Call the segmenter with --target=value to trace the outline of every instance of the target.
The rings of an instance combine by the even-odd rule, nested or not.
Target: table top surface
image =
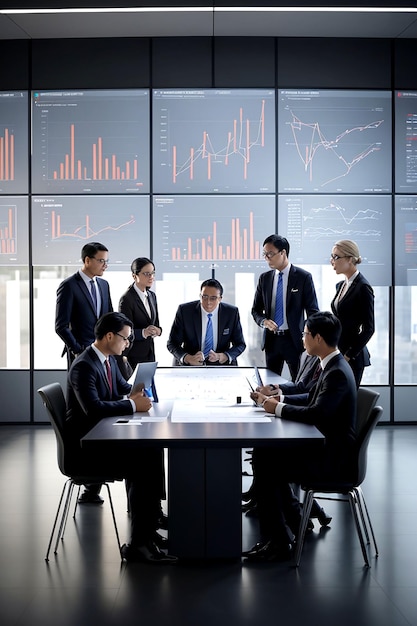
[[[106,443],[140,446],[156,445],[169,448],[180,447],[234,447],[294,445],[302,444],[321,445],[325,438],[314,426],[278,419],[253,406],[250,400],[248,378],[254,385],[252,368],[221,367],[208,368],[165,368],[157,373],[155,379],[159,400],[148,413],[136,413],[130,417],[120,417],[104,418],[83,438],[82,445],[88,447]],[[265,382],[283,380],[265,370],[260,370]]]

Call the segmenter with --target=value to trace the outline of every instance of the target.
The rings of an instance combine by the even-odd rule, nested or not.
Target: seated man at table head
[[[351,369],[337,348],[341,332],[340,321],[331,312],[316,312],[307,319],[303,334],[304,346],[308,353],[319,356],[322,372],[314,388],[310,390],[308,402],[305,406],[291,405],[270,397],[263,401],[264,410],[280,418],[316,426],[326,438],[324,446],[314,451],[310,447],[276,451],[272,448],[254,448],[252,465],[255,480],[259,522],[262,537],[261,541],[245,554],[250,560],[262,562],[287,558],[291,555],[291,542],[298,529],[300,518],[300,506],[293,493],[289,483],[301,484],[309,480],[319,481],[329,477],[333,479],[343,479],[350,476],[355,438],[356,403],[357,393],[355,380]]]
[[[123,313],[111,312],[102,316],[95,325],[95,342],[74,360],[68,375],[66,436],[72,454],[76,455],[78,473],[82,465],[85,474],[112,476],[126,479],[131,521],[131,542],[122,547],[122,556],[127,560],[162,563],[173,562],[175,558],[162,552],[156,544],[160,537],[157,533],[161,499],[164,489],[163,449],[157,447],[145,448],[139,452],[132,450],[123,451],[116,449],[111,453],[95,454],[93,458],[80,444],[80,439],[104,418],[131,415],[137,412],[147,412],[153,404],[141,389],[131,387],[121,374],[114,357],[121,354],[129,343],[133,324]],[[94,497],[94,485],[87,485],[87,497]]]
[[[182,304],[178,307],[167,344],[168,350],[175,356],[175,365],[188,365],[192,366],[211,365],[237,365],[237,357],[242,354],[246,347],[243,335],[238,308],[230,304],[222,302],[223,288],[219,281],[213,278],[202,282],[200,289],[200,299],[195,301]]]

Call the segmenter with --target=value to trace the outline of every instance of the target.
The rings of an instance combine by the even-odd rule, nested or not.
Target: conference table
[[[168,482],[167,487],[170,552],[184,559],[234,559],[240,557],[242,548],[242,522],[241,503],[242,481],[242,449],[257,446],[272,446],[277,448],[277,455],[280,447],[322,446],[325,438],[315,427],[279,419],[267,414],[262,407],[256,407],[249,396],[249,384],[256,388],[257,382],[253,368],[233,367],[157,368],[155,380],[158,399],[148,413],[136,413],[130,417],[103,418],[82,440],[82,446],[91,451],[112,454],[116,450],[138,449],[155,445],[168,449]],[[265,369],[259,369],[264,384],[276,383],[283,379]]]

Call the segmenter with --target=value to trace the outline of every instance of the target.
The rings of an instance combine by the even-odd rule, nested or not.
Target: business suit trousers
[[[290,373],[292,382],[294,381],[297,375],[299,365],[300,353],[296,348],[289,334],[285,335],[278,335],[266,330],[265,347],[266,367],[279,375],[281,375],[284,363],[287,363]]]

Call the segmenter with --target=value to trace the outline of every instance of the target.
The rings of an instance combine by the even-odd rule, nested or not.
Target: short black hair
[[[279,251],[285,250],[287,257],[289,256],[290,246],[288,241],[286,238],[276,234],[272,234],[264,240],[263,245],[267,244],[271,244]]]
[[[318,311],[309,317],[306,322],[306,326],[313,337],[317,334],[321,336],[329,347],[337,347],[341,334],[342,327],[340,321],[333,313],[326,311]]]
[[[101,339],[109,332],[115,333],[119,332],[126,326],[130,326],[131,330],[133,327],[133,322],[126,316],[122,313],[116,312],[110,312],[101,316],[98,320],[95,325],[94,332],[96,339]]]
[[[224,295],[223,294],[223,287],[221,283],[216,279],[212,278],[203,281],[200,287],[200,291],[205,287],[212,287],[220,291],[220,296]]]
[[[96,253],[99,251],[103,251],[108,252],[108,251],[107,247],[102,244],[98,242],[91,242],[89,243],[84,245],[81,251],[81,258],[84,264],[86,256],[87,257],[91,258],[95,257]]]
[[[139,274],[143,267],[144,267],[149,264],[151,264],[155,271],[155,266],[153,262],[153,261],[146,257],[140,257],[133,260],[131,266],[131,270],[132,274]]]

